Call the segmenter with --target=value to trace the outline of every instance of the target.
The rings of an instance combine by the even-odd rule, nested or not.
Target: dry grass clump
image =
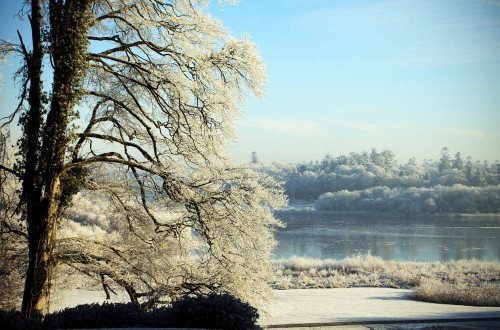
[[[388,261],[370,254],[352,256],[341,260],[331,259],[311,259],[300,257],[275,260],[275,277],[271,284],[274,289],[332,288],[367,287],[388,287],[393,288],[416,289],[422,288],[419,294],[421,297],[428,296],[434,302],[453,303],[460,301],[459,304],[478,305],[478,300],[489,306],[499,306],[492,303],[498,300],[500,289],[500,263],[469,260],[427,263]],[[439,282],[448,289],[441,291],[436,289],[433,295],[423,292],[432,292],[433,285],[437,288],[437,284],[429,285],[428,283]],[[444,292],[455,292],[457,296],[462,295],[464,299],[452,298],[450,294],[444,294]],[[488,293],[497,297],[483,298]],[[443,292],[442,296],[438,292]]]
[[[380,275],[387,266],[387,261],[369,254],[365,255],[358,255],[340,260],[332,259],[313,259],[301,257],[294,257],[287,259],[283,259],[275,261],[276,269],[276,277],[272,284],[275,289],[325,288],[360,287],[395,287],[386,277]]]
[[[476,285],[470,285],[462,283],[456,284],[445,283],[438,280],[426,280],[419,285],[413,293],[413,297],[417,300],[429,302],[477,306],[500,306],[500,285],[496,284],[483,283]]]

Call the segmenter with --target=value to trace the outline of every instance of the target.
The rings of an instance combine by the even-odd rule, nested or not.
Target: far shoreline
[[[371,214],[382,215],[390,215],[410,217],[438,217],[461,218],[490,218],[494,220],[500,220],[500,213],[482,213],[478,212],[474,213],[452,212],[445,211],[439,212],[416,212],[392,211],[374,211],[352,210],[317,210],[313,201],[292,200],[296,202],[304,202],[297,205],[304,205],[304,208],[294,208],[294,204],[289,204],[286,209],[275,210],[274,212],[278,213],[295,212],[299,213],[304,212],[311,212],[339,214],[346,215],[367,215]]]

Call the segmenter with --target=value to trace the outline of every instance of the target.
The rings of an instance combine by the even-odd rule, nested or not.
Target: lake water
[[[341,259],[352,255],[369,253],[387,260],[416,261],[442,261],[463,259],[500,260],[500,217],[453,217],[446,215],[409,215],[395,214],[330,212],[312,211],[285,211],[276,213],[277,217],[287,224],[286,228],[277,230],[276,237],[279,243],[274,252],[276,258],[287,258],[295,255],[314,258],[330,258]]]

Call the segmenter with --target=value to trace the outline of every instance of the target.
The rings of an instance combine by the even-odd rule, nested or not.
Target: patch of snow
[[[337,289],[303,289],[274,291],[277,300],[270,306],[269,315],[261,317],[260,323],[264,325],[323,323],[348,322],[377,321],[416,320],[443,319],[455,319],[496,317],[500,318],[500,307],[478,307],[454,305],[436,304],[417,301],[411,299],[411,290],[383,288],[339,288]]]

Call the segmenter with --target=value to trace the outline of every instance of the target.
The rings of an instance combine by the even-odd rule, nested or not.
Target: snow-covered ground
[[[500,317],[500,308],[490,307],[476,307],[455,305],[435,304],[416,301],[410,299],[410,290],[382,288],[340,288],[338,289],[307,289],[275,291],[276,301],[271,307],[270,315],[261,319],[260,323],[264,325],[269,324],[296,324],[375,321],[412,320],[482,318]]]
[[[316,289],[280,290],[274,291],[276,299],[269,308],[269,315],[262,315],[260,323],[264,325],[325,323],[375,321],[419,320],[440,319],[500,318],[500,307],[476,307],[455,305],[435,304],[416,301],[410,299],[410,290],[382,288],[341,288],[337,289]],[[59,296],[54,297],[53,310],[74,306],[84,303],[104,302],[104,292],[83,290],[69,290]],[[126,295],[114,296],[112,302],[127,301]]]
[[[105,294],[103,290],[97,291],[93,290],[79,289],[72,290],[56,291],[56,294],[51,297],[51,303],[50,310],[51,312],[70,307],[74,307],[78,305],[83,304],[102,303],[106,301]],[[127,295],[124,291],[118,291],[117,295],[111,294],[111,299],[107,302],[130,302]]]

